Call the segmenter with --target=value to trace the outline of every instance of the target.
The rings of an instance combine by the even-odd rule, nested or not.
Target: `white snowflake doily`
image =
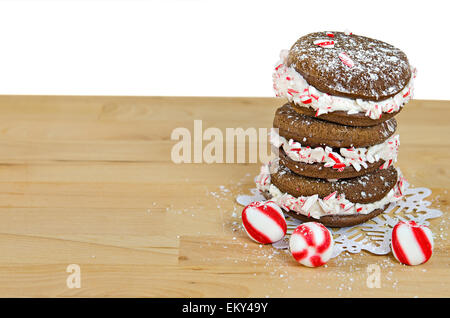
[[[432,219],[442,216],[442,212],[436,209],[430,209],[431,202],[424,200],[431,194],[431,190],[423,187],[417,188],[410,187],[406,181],[405,184],[404,199],[390,204],[386,211],[378,216],[364,223],[350,227],[340,228],[329,228],[334,237],[335,245],[332,257],[338,256],[341,252],[346,251],[350,253],[360,253],[362,249],[377,255],[385,255],[391,252],[390,241],[392,228],[398,221],[414,221],[419,224],[424,225],[429,225],[428,219]],[[289,236],[296,227],[303,222],[286,215],[287,226],[288,228],[287,235],[284,239],[272,244],[275,249],[288,249],[289,245]],[[237,203],[245,206],[255,201],[266,201],[256,188],[250,190],[253,195],[239,195],[236,199]]]

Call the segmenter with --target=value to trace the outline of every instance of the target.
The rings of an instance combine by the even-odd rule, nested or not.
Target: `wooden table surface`
[[[324,268],[310,269],[297,264],[289,254],[252,243],[240,227],[240,206],[234,202],[237,195],[247,193],[254,185],[252,180],[259,170],[259,164],[173,164],[170,156],[172,147],[176,142],[169,139],[175,127],[186,127],[192,130],[194,119],[203,119],[203,128],[218,127],[224,132],[226,127],[271,127],[274,111],[283,101],[269,98],[221,98],[0,96],[0,296],[87,297],[121,296],[172,297],[335,297],[369,296],[450,297],[450,286],[448,227],[449,211],[450,101],[412,101],[398,116],[401,144],[398,164],[411,184],[432,189],[432,206],[444,212],[444,216],[431,221],[431,228],[436,235],[434,256],[427,264],[414,267],[401,266],[392,256],[375,256],[365,252],[358,255],[342,254],[328,263]],[[66,271],[69,264],[80,265],[81,288],[68,288],[66,281],[70,273]],[[367,284],[367,267],[373,263],[380,268],[381,288],[369,288]]]

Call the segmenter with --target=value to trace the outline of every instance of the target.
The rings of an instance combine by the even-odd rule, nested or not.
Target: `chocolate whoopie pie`
[[[412,97],[416,70],[410,65],[406,55],[399,49],[385,42],[362,36],[340,32],[315,32],[299,38],[289,51],[282,51],[281,60],[277,63],[273,76],[274,86],[277,96],[285,97],[295,106],[295,110],[304,115],[317,117],[324,120],[351,126],[368,126],[377,125],[395,116]]]
[[[332,227],[343,227],[362,223],[383,212],[389,203],[397,201],[404,190],[402,178],[393,166],[382,170],[378,169],[359,177],[334,181],[300,176],[294,173],[281,163],[277,163],[272,170],[268,169],[257,177],[257,186],[263,195],[286,209],[290,215],[303,221],[316,221]]]
[[[394,118],[375,126],[365,127],[346,126],[299,114],[293,110],[293,106],[288,103],[276,110],[273,126],[279,130],[272,133],[274,146],[279,147],[278,154],[282,163],[297,174],[309,177],[332,179],[350,178],[359,176],[384,166],[385,161],[389,161],[386,167],[396,161],[398,148],[398,135],[394,136],[397,124]]]

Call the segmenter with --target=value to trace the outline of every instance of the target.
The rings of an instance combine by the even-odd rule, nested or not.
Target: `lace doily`
[[[335,241],[335,245],[332,257],[338,256],[341,252],[346,251],[350,253],[360,253],[362,249],[377,255],[385,255],[391,252],[390,241],[392,228],[398,221],[414,221],[419,224],[424,225],[429,225],[428,220],[442,216],[442,212],[436,209],[429,208],[431,202],[425,200],[431,193],[430,189],[422,187],[418,188],[413,188],[405,181],[404,199],[390,204],[385,212],[370,220],[364,223],[350,227],[340,228],[329,228],[333,235]],[[272,244],[275,249],[288,249],[289,245],[289,236],[296,227],[303,222],[286,215],[286,220],[288,229],[287,234],[284,239]],[[245,206],[255,201],[266,201],[256,188],[251,190],[252,195],[239,195],[236,199],[237,203]]]

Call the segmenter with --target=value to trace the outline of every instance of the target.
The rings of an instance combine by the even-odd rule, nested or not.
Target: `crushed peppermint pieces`
[[[318,46],[325,48],[334,48],[334,46],[335,42],[333,40],[323,39],[318,39],[320,40],[315,40],[313,43]]]
[[[351,68],[355,65],[354,61],[350,58],[346,52],[341,52],[339,55],[340,60],[347,66]]]

